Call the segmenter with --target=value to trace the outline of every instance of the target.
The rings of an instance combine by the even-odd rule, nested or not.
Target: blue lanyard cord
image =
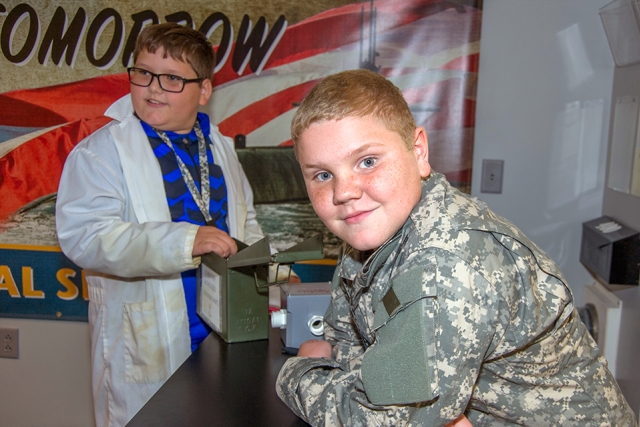
[[[208,177],[209,165],[206,150],[206,142],[198,121],[196,121],[194,128],[198,141],[198,150],[200,166],[200,173],[201,177],[200,182],[201,189],[199,193],[194,178],[189,171],[187,167],[177,153],[171,141],[164,131],[153,128],[154,130],[166,145],[174,152],[179,168],[187,187],[199,209],[203,215],[207,223],[211,222],[212,218],[209,211],[210,197],[210,183]]]

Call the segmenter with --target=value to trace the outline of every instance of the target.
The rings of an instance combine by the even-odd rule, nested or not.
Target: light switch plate
[[[481,192],[484,193],[502,193],[503,170],[504,166],[504,160],[483,159],[482,169]]]

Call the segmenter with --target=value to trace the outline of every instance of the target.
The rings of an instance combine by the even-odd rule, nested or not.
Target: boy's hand
[[[472,427],[472,425],[465,415],[462,415],[452,422],[448,424],[444,427]]]
[[[234,240],[225,232],[215,227],[209,226],[201,226],[198,230],[195,239],[192,254],[192,256],[199,256],[208,253],[213,252],[222,257],[227,258],[237,252],[237,246]]]
[[[323,357],[328,358],[332,358],[332,348],[328,341],[321,340],[311,340],[304,342],[300,347],[297,356],[302,357],[307,357],[318,358]]]
[[[293,274],[291,274],[287,283],[301,283],[301,279],[297,276]]]

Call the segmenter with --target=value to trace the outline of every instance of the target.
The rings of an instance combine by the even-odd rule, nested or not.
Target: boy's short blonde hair
[[[398,134],[408,147],[412,147],[416,125],[415,120],[404,97],[399,89],[387,79],[374,72],[363,69],[357,69],[340,72],[327,77],[312,89],[301,104],[294,116],[291,125],[291,135],[295,147],[302,133],[314,123],[329,120],[339,120],[346,117],[362,117],[371,115],[378,120],[389,130]]]
[[[170,57],[175,60],[189,63],[199,78],[213,79],[215,63],[215,54],[211,44],[204,34],[185,26],[170,22],[166,23],[151,25],[144,28],[137,37],[133,55],[134,64],[141,52],[145,50],[152,54],[161,48],[164,52],[163,58]]]

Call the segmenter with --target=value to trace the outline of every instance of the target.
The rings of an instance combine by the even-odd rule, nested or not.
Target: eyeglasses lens
[[[183,80],[172,75],[166,75],[162,74],[164,75],[159,75],[160,85],[164,90],[174,92],[179,92],[183,90],[184,84]]]
[[[135,85],[146,87],[150,85],[154,77],[158,77],[159,85],[163,90],[173,92],[181,92],[184,87],[184,81],[176,76],[165,74],[155,75],[144,70],[136,69],[129,69],[129,81]]]

